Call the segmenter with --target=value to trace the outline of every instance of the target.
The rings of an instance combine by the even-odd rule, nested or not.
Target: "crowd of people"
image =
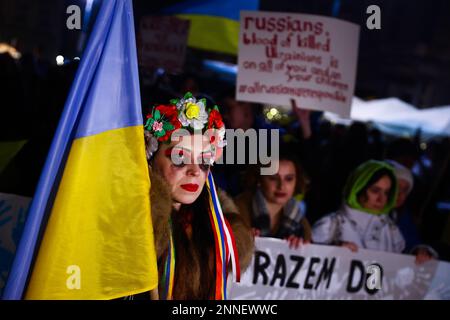
[[[210,84],[204,85],[209,89],[202,89],[202,79],[193,75],[188,75],[181,77],[164,77],[164,86],[158,84],[146,92],[152,92],[155,100],[190,90],[220,106],[227,129],[280,129],[279,171],[271,176],[260,175],[261,164],[250,164],[246,154],[246,164],[235,163],[215,164],[211,169],[220,187],[232,196],[246,222],[250,225],[254,236],[265,236],[287,239],[292,247],[310,243],[341,245],[355,251],[360,248],[416,255],[416,262],[421,263],[430,259],[448,259],[448,246],[446,242],[442,209],[439,204],[448,201],[450,193],[449,172],[447,166],[449,138],[438,138],[425,142],[421,140],[419,131],[416,136],[407,138],[387,135],[368,123],[354,122],[349,126],[334,124],[321,117],[321,113],[302,108],[294,99],[291,104],[292,110],[287,115],[288,121],[278,122],[270,121],[264,114],[262,105],[236,100],[234,86],[220,84],[212,88]]]
[[[180,289],[174,292],[175,298],[210,298],[217,294],[217,287],[205,288],[198,283],[219,283],[213,267],[203,274],[200,266],[217,258],[212,255],[213,233],[195,232],[209,223],[206,213],[203,217],[192,213],[202,211],[209,195],[203,189],[209,170],[213,173],[226,214],[236,237],[239,254],[243,266],[248,265],[252,240],[246,233],[245,225],[254,237],[273,237],[287,240],[293,249],[311,243],[342,246],[356,252],[360,248],[415,255],[418,264],[431,259],[449,259],[449,241],[445,234],[445,206],[439,204],[450,201],[449,139],[437,139],[424,143],[419,137],[405,138],[388,136],[366,123],[355,122],[348,127],[325,120],[320,113],[311,111],[292,100],[290,111],[283,122],[270,121],[265,115],[263,105],[236,100],[234,86],[211,78],[203,79],[193,74],[170,76],[163,73],[149,80],[141,73],[142,108],[144,117],[155,105],[166,104],[170,99],[183,97],[188,91],[198,98],[204,98],[209,106],[218,105],[227,129],[278,129],[281,134],[277,173],[263,176],[260,169],[265,165],[260,163],[215,164],[195,171],[180,167],[172,173],[165,150],[176,145],[170,144],[150,151],[149,162],[155,187],[160,179],[170,186],[165,191],[163,182],[156,192],[169,193],[185,177],[195,177],[202,186],[194,199],[177,199],[172,193],[172,201],[180,203],[192,203],[198,210],[182,206],[168,207],[166,211],[183,212],[178,220],[170,220],[170,227],[163,223],[154,227],[165,231],[156,232],[158,257],[167,256],[170,246],[166,236],[172,232],[178,255],[187,257],[178,261],[191,261],[198,272],[192,272],[192,265],[179,264],[174,273]],[[0,129],[0,141],[28,140],[26,144],[4,170],[0,174],[0,192],[32,196],[78,63],[74,61],[63,66],[51,66],[36,55],[24,55],[19,61],[6,54],[0,54],[0,87],[3,104]],[[155,199],[156,212],[166,205]],[[159,294],[167,294],[167,288],[161,288]],[[241,215],[239,219],[232,216],[237,212]],[[168,198],[157,194],[156,199]],[[181,276],[193,273],[189,278]]]

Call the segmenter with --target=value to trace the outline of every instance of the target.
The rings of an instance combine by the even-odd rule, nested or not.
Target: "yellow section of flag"
[[[239,22],[228,18],[196,14],[177,14],[176,16],[183,19],[191,20],[190,29],[188,39],[188,45],[191,47],[201,49],[225,53],[233,55],[237,55],[238,51],[239,34],[240,26]]]
[[[26,295],[26,299],[111,299],[147,291],[157,287],[158,277],[149,199],[150,183],[145,152],[143,126],[132,126],[108,131],[74,140],[67,161],[51,213],[39,251]]]

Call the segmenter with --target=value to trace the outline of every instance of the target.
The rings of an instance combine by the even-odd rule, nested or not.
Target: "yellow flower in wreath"
[[[187,118],[190,119],[198,118],[198,117],[200,113],[200,108],[197,104],[190,102],[186,104],[186,109],[185,113]]]

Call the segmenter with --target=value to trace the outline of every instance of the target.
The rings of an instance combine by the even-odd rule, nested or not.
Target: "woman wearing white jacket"
[[[370,160],[359,166],[349,177],[344,189],[344,195],[342,207],[336,212],[327,215],[315,223],[313,230],[313,242],[321,244],[338,245],[347,247],[351,250],[356,252],[358,248],[400,253],[406,248],[404,238],[395,223],[388,215],[389,211],[395,206],[397,193],[397,181],[392,167],[385,162]]]

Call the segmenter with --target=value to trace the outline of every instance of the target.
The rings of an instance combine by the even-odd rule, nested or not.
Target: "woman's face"
[[[173,141],[171,144],[161,144],[155,155],[153,165],[154,169],[162,175],[168,183],[171,189],[172,200],[177,204],[191,204],[197,199],[202,190],[209,172],[210,166],[210,160],[212,156],[211,145],[206,137],[198,135],[188,135],[180,137],[178,142]]]
[[[293,197],[295,190],[297,179],[295,166],[293,162],[286,160],[281,160],[279,164],[279,169],[277,173],[273,175],[267,176],[261,176],[261,190],[266,200],[270,203],[284,205]]]
[[[389,198],[389,194],[391,189],[392,183],[388,175],[384,175],[376,182],[370,186],[367,190],[365,194],[358,199],[359,202],[364,208],[376,211],[380,211],[383,210],[387,203]]]

